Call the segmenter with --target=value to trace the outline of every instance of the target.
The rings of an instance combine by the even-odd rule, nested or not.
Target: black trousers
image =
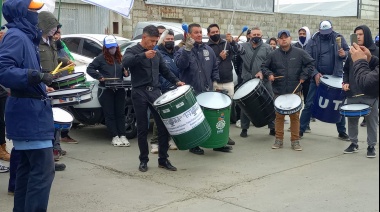
[[[125,99],[126,91],[123,89],[117,89],[117,90],[98,88],[98,98],[103,110],[106,125],[112,136],[112,137],[119,136],[126,136],[125,121]]]
[[[139,158],[141,162],[149,162],[149,148],[147,139],[148,133],[148,114],[147,112],[149,108],[157,126],[158,132],[159,158],[159,163],[166,161],[169,156],[167,153],[169,146],[168,142],[169,134],[157,111],[155,109],[152,104],[161,95],[161,91],[156,88],[152,91],[148,91],[144,88],[133,88],[132,93],[132,99],[135,112],[136,116],[138,135],[138,143],[140,151],[140,155]]]
[[[5,106],[7,98],[8,97],[1,97],[0,100],[0,145],[2,145],[6,143],[5,136]]]
[[[310,79],[306,80],[302,85],[302,93],[304,97],[304,101],[306,105],[306,103],[307,97],[309,92],[310,84],[310,82],[311,84]]]

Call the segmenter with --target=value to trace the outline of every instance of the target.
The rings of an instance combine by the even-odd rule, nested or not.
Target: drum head
[[[191,87],[188,85],[183,85],[185,86],[181,86],[176,89],[169,91],[164,94],[157,99],[154,103],[155,106],[163,105],[176,99],[187,92],[188,91],[189,91]]]
[[[60,108],[52,108],[53,112],[53,118],[55,122],[68,123],[74,122],[73,121],[74,119],[72,115],[68,112]]]
[[[290,110],[294,109],[298,107],[302,104],[302,100],[301,99],[298,95],[294,94],[288,94],[284,95],[278,96],[275,100],[274,104],[276,108],[283,110]]]
[[[256,89],[256,88],[259,84],[261,80],[259,79],[253,79],[243,84],[235,93],[233,97],[234,100],[242,99],[243,98],[249,94],[254,90]]]
[[[63,96],[71,94],[76,94],[90,91],[90,89],[84,88],[74,88],[72,89],[59,90],[52,92],[48,93],[47,95],[51,97],[54,96]]]
[[[84,73],[74,73],[69,75],[61,77],[60,77],[52,81],[54,82],[65,81],[65,80],[74,79],[81,76],[84,76]]]
[[[203,107],[211,109],[223,109],[229,107],[232,103],[232,101],[229,96],[226,95],[218,92],[206,92],[201,94],[200,94],[196,97],[199,104]]]
[[[321,82],[330,87],[332,87],[340,89],[342,88],[343,79],[342,77],[338,77],[330,75],[323,75],[325,76],[321,77]]]
[[[370,108],[370,106],[365,104],[348,104],[343,106],[342,105],[341,110],[348,111],[361,111],[366,110]]]

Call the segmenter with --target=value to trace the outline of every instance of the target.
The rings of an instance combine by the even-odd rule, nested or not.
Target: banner
[[[54,0],[38,0],[41,2],[45,3],[45,4],[42,9],[37,12],[46,11],[53,13],[54,13],[56,1]]]
[[[84,2],[97,6],[109,9],[119,14],[124,17],[129,18],[130,12],[132,9],[134,2],[134,0],[81,0]]]

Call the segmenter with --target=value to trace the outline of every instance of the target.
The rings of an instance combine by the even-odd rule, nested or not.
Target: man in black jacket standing
[[[372,106],[371,113],[367,116],[365,118],[367,125],[367,140],[368,144],[367,155],[368,158],[372,158],[376,157],[375,147],[377,143],[378,127],[378,96],[364,95],[366,96],[356,96],[362,94],[363,92],[360,88],[356,82],[354,74],[354,63],[351,58],[351,53],[346,62],[344,68],[343,83],[343,90],[346,91],[348,104],[366,104]],[[363,25],[357,27],[354,31],[358,38],[358,42],[357,44],[361,47],[365,47],[373,56],[379,57],[379,49],[372,40],[372,34],[370,30],[367,26]],[[348,133],[350,138],[351,144],[344,152],[346,154],[351,154],[357,152],[358,148],[358,128],[359,118],[353,117],[348,119]]]
[[[163,59],[161,54],[153,49],[155,46],[159,37],[159,32],[156,26],[150,25],[143,29],[142,41],[135,46],[129,49],[127,49],[123,58],[123,65],[125,69],[129,69],[131,73],[133,90],[132,91],[132,99],[137,119],[138,137],[138,141],[140,152],[139,160],[140,159],[139,171],[146,172],[148,168],[147,164],[149,160],[149,149],[147,140],[148,130],[148,108],[149,108],[154,118],[157,125],[159,136],[159,157],[158,162],[160,168],[164,168],[168,170],[175,171],[178,169],[169,162],[167,152],[169,147],[168,140],[169,134],[158,113],[152,105],[155,100],[161,96],[159,77],[160,74],[174,85],[181,86],[185,84],[179,81],[177,77],[168,69]]]
[[[308,78],[314,67],[314,59],[305,51],[301,49],[292,47],[290,33],[288,30],[281,30],[278,34],[280,48],[269,54],[267,59],[262,66],[262,72],[269,80],[273,82],[273,91],[276,96],[287,94],[291,94],[298,85],[299,83],[303,83]],[[300,137],[299,135],[300,125],[300,112],[298,112],[290,115],[291,123],[291,145],[293,150],[298,151],[303,151],[299,141]],[[284,124],[285,116],[276,112],[276,120],[275,127],[276,137],[275,144],[271,147],[274,149],[278,149],[283,147],[284,130]],[[275,80],[275,76],[285,76],[281,79]],[[299,94],[300,88],[295,91]]]
[[[239,44],[233,40],[232,36],[228,33],[226,36],[226,40],[221,39],[219,26],[216,24],[211,24],[207,29],[209,38],[210,38],[207,44],[213,49],[217,58],[218,63],[219,67],[219,74],[220,80],[213,84],[214,90],[226,90],[231,98],[233,97],[234,93],[233,70],[233,66],[232,61],[233,57],[239,50]],[[235,145],[235,142],[230,138],[227,145]],[[224,148],[219,148],[213,150],[217,151],[223,151],[227,149],[223,147]]]

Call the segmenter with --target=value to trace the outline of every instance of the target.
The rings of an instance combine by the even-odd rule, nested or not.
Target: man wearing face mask
[[[332,23],[327,20],[321,22],[319,26],[319,32],[315,33],[306,46],[306,50],[313,59],[315,59],[315,69],[310,77],[312,77],[306,103],[301,115],[300,122],[301,123],[300,130],[300,137],[302,138],[310,122],[314,100],[318,86],[319,86],[321,77],[324,75],[332,75],[338,77],[343,77],[343,63],[348,55],[349,48],[343,36],[333,30]],[[338,134],[339,139],[347,141],[349,138],[346,132],[346,121],[344,117],[342,117],[341,121],[336,124],[339,135]],[[337,45],[336,38],[341,37],[341,48]]]
[[[43,7],[44,3],[28,0],[7,0],[3,5],[3,16],[8,23],[6,26],[8,30],[3,39],[0,49],[0,83],[6,87],[11,89],[11,95],[8,100],[5,111],[6,130],[8,139],[12,139],[15,150],[19,151],[20,157],[20,162],[17,168],[16,186],[14,195],[14,206],[13,211],[47,211],[49,196],[52,183],[55,175],[52,145],[52,141],[54,138],[54,123],[51,102],[47,95],[46,90],[47,85],[50,85],[53,79],[51,74],[42,73],[39,58],[38,46],[41,38],[41,33],[37,26],[38,22],[38,15],[37,11]]]
[[[209,38],[210,38],[207,44],[212,48],[217,56],[219,70],[219,74],[220,80],[213,84],[214,90],[227,90],[229,96],[232,98],[234,94],[233,71],[233,67],[232,60],[233,56],[240,50],[239,44],[233,40],[232,36],[228,33],[226,36],[226,40],[221,39],[219,26],[216,24],[211,24],[207,29]],[[231,149],[226,147],[218,148],[213,150],[217,151],[228,151]],[[230,138],[227,145],[235,145],[235,142]]]
[[[240,44],[243,50],[240,52],[240,56],[243,61],[242,78],[244,83],[250,80],[255,78],[259,78],[263,80],[265,86],[272,95],[273,97],[273,93],[271,84],[266,78],[265,80],[261,71],[261,67],[262,63],[266,60],[267,56],[273,51],[271,47],[267,44],[262,42],[262,34],[263,36],[262,30],[258,27],[254,27],[256,28],[251,29],[251,37],[250,42],[246,43]],[[250,121],[248,117],[243,113],[241,113],[241,125],[242,131],[240,136],[244,138],[248,137],[247,132],[250,126]],[[274,121],[267,126],[270,128],[270,135],[275,137],[275,130]]]
[[[299,38],[298,42],[293,45],[295,47],[300,48],[304,50],[306,50],[306,47],[308,42],[311,38],[311,35],[310,30],[308,27],[304,26],[305,27],[300,28],[298,32]],[[305,105],[306,103],[307,96],[309,91],[310,83],[311,78],[308,79],[304,81],[306,82],[302,83],[302,94],[304,97]],[[311,132],[311,129],[308,125],[305,132],[307,133]],[[311,120],[315,121],[315,118],[311,118]]]

